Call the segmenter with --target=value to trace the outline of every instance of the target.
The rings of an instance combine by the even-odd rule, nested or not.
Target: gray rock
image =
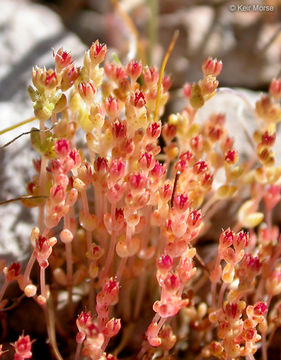
[[[34,65],[43,66],[53,66],[52,48],[57,49],[62,46],[67,50],[72,52],[74,58],[80,58],[86,48],[76,36],[65,30],[58,16],[47,8],[22,0],[0,0],[0,54],[0,131],[33,116],[32,104],[26,90],[31,78],[31,70]],[[29,135],[25,135],[4,149],[0,149],[0,162],[2,170],[0,176],[0,201],[6,200],[26,194],[26,183],[31,180],[34,174],[32,159],[37,156],[30,146]],[[29,249],[29,237],[31,229],[36,223],[36,217],[37,211],[30,211],[22,207],[19,202],[0,206],[0,256],[5,258],[9,261],[22,259]],[[0,136],[0,147],[23,132],[29,131],[33,125],[38,127],[37,123],[33,122]]]

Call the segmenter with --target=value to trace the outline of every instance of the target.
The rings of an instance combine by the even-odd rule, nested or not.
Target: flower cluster
[[[219,75],[222,70],[222,62],[208,57],[202,64],[203,79],[183,87],[184,107],[179,113],[169,115],[166,123],[162,121],[172,82],[170,76],[163,76],[163,72],[134,60],[123,66],[118,60],[103,64],[108,48],[97,40],[85,54],[82,67],[77,67],[69,53],[61,49],[54,53],[55,69],[34,68],[29,92],[40,128],[31,130],[31,143],[38,156],[34,163],[35,175],[27,187],[28,197],[22,200],[24,206],[38,208],[38,221],[31,234],[32,253],[23,273],[19,262],[7,266],[1,260],[0,268],[5,278],[0,294],[0,311],[8,310],[10,301],[5,296],[9,283],[16,281],[26,296],[34,299],[44,310],[50,346],[57,359],[61,359],[56,341],[54,320],[58,322],[58,330],[70,337],[75,317],[78,330],[75,341],[68,340],[68,353],[77,360],[82,357],[93,360],[112,360],[133,349],[139,359],[171,358],[183,351],[196,353],[197,359],[214,356],[220,359],[253,358],[261,346],[264,360],[276,330],[280,327],[281,262],[281,240],[278,227],[273,224],[273,214],[280,200],[281,167],[275,165],[273,146],[276,140],[277,125],[281,120],[281,79],[273,79],[268,94],[262,96],[251,111],[256,114],[258,127],[253,136],[254,151],[251,161],[243,162],[227,129],[225,114],[214,113],[201,125],[195,120],[199,109],[217,93]],[[232,219],[226,219],[225,228],[212,245],[204,243],[213,224],[213,215],[229,203],[238,210]],[[22,335],[14,344],[16,360],[32,358],[30,337]],[[37,266],[40,271],[38,284],[30,272]],[[61,310],[65,306],[68,321],[60,319]],[[218,172],[224,175],[218,186]]]

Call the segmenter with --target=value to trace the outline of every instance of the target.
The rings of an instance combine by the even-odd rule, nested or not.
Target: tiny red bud
[[[196,163],[193,166],[193,172],[197,175],[198,175],[202,174],[208,170],[208,166],[205,161],[200,161]]]
[[[112,125],[112,131],[113,137],[117,140],[121,140],[125,139],[127,132],[127,124],[125,120],[122,120],[118,119],[114,121]]]
[[[174,138],[176,135],[177,129],[175,125],[171,124],[165,124],[162,128],[162,135],[166,143],[170,143]]]
[[[253,310],[254,310],[254,314],[257,316],[265,315],[267,313],[268,309],[267,305],[263,302],[257,302],[259,303],[255,304]]]
[[[142,72],[142,66],[140,62],[133,60],[131,60],[127,66],[127,74],[134,82],[138,79]]]
[[[165,92],[169,91],[170,88],[172,84],[172,81],[171,76],[164,76],[162,79],[162,85]]]
[[[170,292],[175,292],[179,289],[181,282],[180,284],[180,280],[178,276],[174,274],[168,274],[165,279],[164,282],[165,288]]]
[[[187,195],[183,194],[178,194],[174,196],[173,202],[173,206],[177,211],[182,212],[186,211],[188,208],[190,204],[189,203]]]
[[[233,243],[234,237],[235,235],[229,228],[223,232],[220,236],[219,240],[219,244],[221,248],[226,248],[232,245]]]
[[[163,165],[157,161],[156,160],[154,168],[151,170],[151,174],[154,178],[158,178],[159,179],[166,173],[166,169],[164,165]]]
[[[144,152],[142,152],[139,157],[139,159],[138,161],[140,169],[144,171],[149,171],[153,169],[155,165],[155,158],[152,153]]]
[[[274,97],[276,101],[280,99],[281,97],[281,78],[279,79],[273,79],[271,82],[269,90],[270,94]]]
[[[69,89],[75,82],[78,78],[80,74],[80,68],[75,66],[71,64],[65,68],[62,73],[61,87],[63,91],[65,91]]]
[[[110,96],[105,100],[105,109],[107,113],[110,118],[114,118],[118,117],[120,109],[119,103],[117,98],[112,98],[114,97]]]
[[[157,83],[159,76],[158,70],[154,67],[149,68],[148,66],[145,66],[144,70],[143,68],[143,72],[144,82],[148,85],[152,85]]]
[[[11,264],[6,268],[4,268],[4,271],[7,282],[8,280],[9,282],[14,280],[20,275],[21,267],[19,262],[16,262]]]
[[[134,94],[131,95],[130,99],[130,103],[134,106],[138,108],[139,108],[143,107],[146,103],[145,97],[142,91],[137,90]]]
[[[94,165],[95,171],[101,175],[103,175],[107,173],[108,169],[108,160],[106,158],[98,157],[95,162]]]
[[[96,87],[93,81],[91,80],[90,80],[86,82],[81,82],[78,86],[78,90],[80,95],[85,102],[89,104],[90,104],[93,102],[95,94],[96,94]]]
[[[274,145],[276,138],[276,133],[271,134],[267,131],[262,134],[262,140],[261,142],[263,145],[270,146],[270,147]]]
[[[188,224],[190,227],[194,227],[196,228],[200,226],[202,221],[202,215],[200,211],[193,210],[189,215],[187,220]]]
[[[91,45],[89,52],[91,60],[94,66],[95,66],[101,63],[105,59],[107,50],[107,46],[105,44],[101,44],[98,39]]]
[[[60,139],[55,142],[55,150],[56,154],[60,157],[66,157],[68,154],[70,150],[70,144],[68,140],[64,139]]]
[[[225,159],[224,159],[227,164],[232,165],[236,164],[238,160],[238,155],[236,151],[234,150],[229,150],[225,155]]]
[[[111,164],[109,168],[110,180],[117,181],[123,177],[124,177],[125,173],[125,162],[121,159],[114,159]]]
[[[146,131],[147,134],[150,138],[155,139],[159,138],[159,137],[161,134],[161,123],[159,120],[158,122],[154,122],[149,125]]]
[[[191,149],[195,152],[201,152],[203,149],[203,137],[200,133],[199,135],[195,136],[190,139],[190,145]]]
[[[72,64],[71,54],[63,50],[63,48],[61,48],[57,51],[56,55],[54,52],[53,54],[55,61],[56,70],[58,73],[62,71],[65,68]]]
[[[190,99],[191,95],[191,85],[192,84],[188,83],[184,85],[183,89],[184,95],[186,98],[186,99]]]
[[[147,177],[139,173],[132,173],[134,174],[130,174],[129,179],[129,184],[131,189],[137,191],[143,190],[145,187],[147,183]]]
[[[160,271],[168,271],[172,268],[173,264],[173,260],[170,256],[166,254],[167,255],[162,255],[157,261],[157,266]]]
[[[218,61],[217,59],[213,59],[210,57],[209,57],[203,61],[202,66],[202,70],[204,75],[206,76],[211,75],[215,77],[219,75],[221,73],[223,65],[222,61]]]

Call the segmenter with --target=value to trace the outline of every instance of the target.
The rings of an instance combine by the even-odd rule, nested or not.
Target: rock
[[[215,6],[198,6],[190,4],[184,4],[180,1],[167,1],[165,7],[169,7],[169,3],[173,3],[169,12],[160,7],[159,24],[159,41],[165,51],[168,47],[172,34],[176,29],[180,29],[180,35],[167,66],[167,72],[171,72],[174,76],[175,85],[180,86],[183,80],[188,81],[197,81],[201,76],[201,63],[207,56],[220,57],[224,63],[224,68],[220,78],[221,83],[228,86],[235,87],[239,86],[253,89],[264,88],[280,71],[281,44],[280,23],[280,8],[276,5],[272,14],[266,14],[261,12],[251,12],[247,13],[231,12],[228,6],[222,3]],[[183,63],[183,59],[186,59],[186,66],[180,70],[177,65]],[[273,15],[271,20],[268,16]]]
[[[24,0],[1,0],[0,25],[1,29],[0,38],[0,110],[1,116],[0,131],[33,116],[32,104],[27,93],[27,86],[30,82],[32,66],[53,65],[52,48],[57,49],[62,46],[73,54],[73,58],[80,58],[86,48],[76,36],[65,30],[58,16],[46,7],[36,5]],[[32,159],[37,156],[30,146],[29,135],[25,135],[4,149],[0,149],[0,162],[2,170],[0,176],[1,187],[0,192],[0,202],[26,194],[26,185],[34,174]],[[8,262],[15,260],[22,260],[29,251],[29,237],[31,229],[36,223],[36,211],[30,211],[22,207],[18,201],[7,205],[0,206],[0,231],[1,235],[0,248],[1,257],[6,258]],[[32,126],[39,126],[35,121],[0,136],[0,147],[23,132],[30,130]]]
[[[220,88],[217,94],[206,103],[198,112],[197,117],[197,121],[202,124],[214,113],[222,113],[226,115],[226,128],[230,136],[234,137],[234,149],[238,150],[240,161],[243,162],[250,161],[255,152],[255,146],[254,148],[249,140],[258,128],[256,119],[253,111],[256,101],[260,98],[261,92],[257,92],[239,88],[235,89]],[[225,202],[222,208],[218,209],[212,218],[212,224],[208,229],[208,233],[204,235],[204,239],[213,240],[217,240],[223,228],[234,226],[237,221],[237,212],[242,200],[239,202],[233,202],[229,201]],[[273,149],[275,153],[275,163],[281,166],[281,132],[280,125],[277,129],[276,141]],[[214,180],[214,190],[225,183],[224,171],[218,171]],[[180,111],[184,106],[182,99],[177,101],[173,101],[173,106],[170,105],[170,111],[175,112]],[[274,211],[274,220],[276,224],[281,224],[281,205],[280,203]],[[249,196],[248,191],[238,194],[246,200]]]

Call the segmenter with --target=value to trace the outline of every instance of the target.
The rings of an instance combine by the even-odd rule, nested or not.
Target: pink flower
[[[222,61],[218,61],[217,59],[213,59],[210,57],[206,58],[202,64],[202,70],[205,76],[211,75],[215,77],[219,75],[221,73],[222,69],[223,66]]]
[[[15,350],[14,360],[21,360],[28,359],[32,357],[32,354],[31,349],[33,341],[30,341],[30,339],[29,335],[23,336],[25,335],[21,335],[18,339],[13,345]]]
[[[105,59],[107,51],[107,47],[105,44],[101,44],[98,39],[92,45],[90,48],[89,52],[92,63],[95,67],[98,63],[99,65]]]
[[[55,55],[55,53],[53,53],[55,60],[56,71],[59,73],[65,68],[72,64],[71,54],[63,50],[63,48],[60,48]]]
[[[19,262],[15,262],[11,264],[8,267],[4,268],[4,271],[6,279],[9,282],[15,280],[20,275],[21,267]]]
[[[142,66],[140,62],[133,60],[131,60],[127,66],[126,71],[127,69],[127,75],[131,77],[131,78],[134,82],[138,79],[141,74],[142,70]]]
[[[93,101],[97,90],[95,85],[93,81],[91,80],[90,80],[86,82],[81,82],[78,86],[78,90],[80,95],[84,101],[88,104],[91,104]]]

